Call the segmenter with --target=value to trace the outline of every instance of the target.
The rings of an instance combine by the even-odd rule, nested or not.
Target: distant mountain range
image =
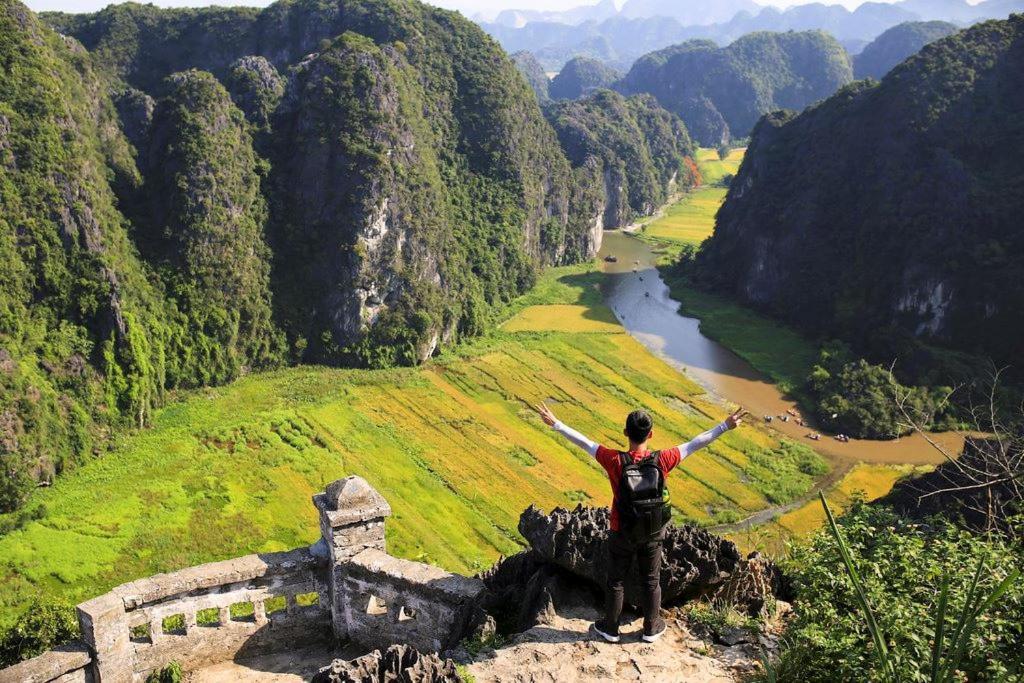
[[[749,0],[727,0],[723,2],[672,3],[667,0],[628,0],[619,12],[611,12],[611,2],[607,0],[596,5],[584,6],[561,12],[505,11],[493,22],[480,22],[482,27],[500,42],[507,51],[531,50],[547,70],[557,71],[572,57],[583,56],[599,59],[620,70],[628,70],[634,60],[647,53],[694,38],[710,39],[723,46],[753,31],[824,30],[832,34],[853,52],[888,29],[905,22],[946,21],[962,27],[988,18],[1005,18],[1012,12],[1024,11],[1024,0],[988,0],[972,6],[964,0],[904,0],[894,3],[866,2],[852,11],[842,6],[817,3],[794,6],[785,10],[757,5]]]

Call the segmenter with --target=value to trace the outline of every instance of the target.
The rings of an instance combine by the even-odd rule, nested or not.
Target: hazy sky
[[[575,6],[594,3],[587,0],[431,0],[431,4],[461,11],[469,16],[482,12],[490,16],[505,8],[526,9],[565,9]],[[110,0],[26,0],[26,4],[35,11],[55,10],[77,12],[91,12],[110,4]],[[155,5],[169,7],[220,5],[264,6],[273,0],[219,0],[215,2],[200,0],[154,0]],[[755,0],[761,4],[768,4],[780,7],[798,4],[808,0]],[[830,4],[843,4],[851,8],[859,4],[861,0],[818,0]],[[624,0],[616,0],[620,7]]]

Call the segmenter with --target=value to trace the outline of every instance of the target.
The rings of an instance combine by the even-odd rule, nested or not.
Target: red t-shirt
[[[610,529],[617,532],[620,528],[618,505],[618,489],[621,476],[622,466],[618,450],[610,449],[602,445],[597,448],[595,458],[602,466],[608,475],[613,494],[613,499],[611,510]],[[660,451],[657,462],[665,478],[681,461],[681,452],[678,446]],[[649,451],[638,452],[629,452],[633,463],[645,457]]]

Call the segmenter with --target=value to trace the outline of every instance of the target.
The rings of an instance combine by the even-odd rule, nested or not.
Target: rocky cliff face
[[[272,319],[269,281],[270,253],[264,238],[267,216],[266,202],[260,190],[259,164],[243,114],[234,106],[225,88],[208,72],[193,70],[170,75],[165,88],[169,93],[156,104],[146,156],[144,198],[148,215],[140,217],[136,237],[143,255],[162,276],[170,299],[181,316],[186,335],[170,339],[166,382],[171,386],[196,386],[229,381],[251,368],[272,365],[282,359],[283,339]]]
[[[588,205],[591,210],[600,208],[600,222],[606,229],[627,226],[635,217],[649,214],[662,204],[676,187],[686,188],[695,182],[683,160],[693,155],[693,148],[685,127],[679,119],[662,108],[649,96],[624,97],[610,90],[601,90],[582,100],[554,102],[545,111],[568,158],[581,174],[599,178],[600,197]]]
[[[889,73],[880,84],[856,83],[800,115],[783,114],[766,117],[757,127],[742,166],[719,213],[716,230],[697,260],[702,279],[817,334],[832,334],[855,342],[887,364],[897,354],[905,364],[921,353],[914,339],[987,355],[999,364],[1016,362],[1022,356],[1020,312],[1024,306],[1019,264],[1024,245],[1019,228],[1024,196],[1018,191],[1024,172],[1016,141],[1024,140],[1021,91],[1015,84],[1023,68],[1024,20],[1014,16],[1008,21],[988,22],[933,43]]]
[[[608,508],[586,508],[579,506],[573,511],[557,508],[548,516],[533,507],[524,510],[519,523],[519,530],[529,544],[534,557],[590,580],[599,587],[605,586],[607,581],[605,558],[607,554],[607,534],[609,514]],[[661,576],[663,604],[670,604],[713,592],[739,563],[742,556],[734,544],[696,527],[669,525],[663,545],[664,556]],[[639,580],[635,572],[627,579],[625,593],[627,602],[634,605],[640,604],[641,593]]]
[[[648,54],[636,61],[628,73],[616,87],[626,94],[651,93],[662,106],[681,117],[696,140],[704,146],[716,146],[732,137],[745,137],[763,114],[781,108],[800,109],[835,92],[838,88],[852,80],[852,68],[847,53],[833,37],[822,31],[781,33],[760,32],[748,34],[722,49],[710,40],[693,40]]]

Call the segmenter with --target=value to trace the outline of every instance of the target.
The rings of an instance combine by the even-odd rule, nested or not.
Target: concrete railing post
[[[94,676],[97,683],[131,683],[133,676],[132,649],[128,622],[124,602],[119,596],[109,593],[77,605],[77,612],[81,634],[83,639],[93,655]]]
[[[386,500],[361,477],[350,476],[330,483],[324,492],[313,496],[313,502],[319,513],[322,540],[326,544],[330,562],[330,592],[332,622],[335,635],[341,639],[348,638],[348,629],[345,617],[343,583],[346,565],[350,559],[370,547],[386,553],[385,536],[385,518],[391,515],[391,509]]]

